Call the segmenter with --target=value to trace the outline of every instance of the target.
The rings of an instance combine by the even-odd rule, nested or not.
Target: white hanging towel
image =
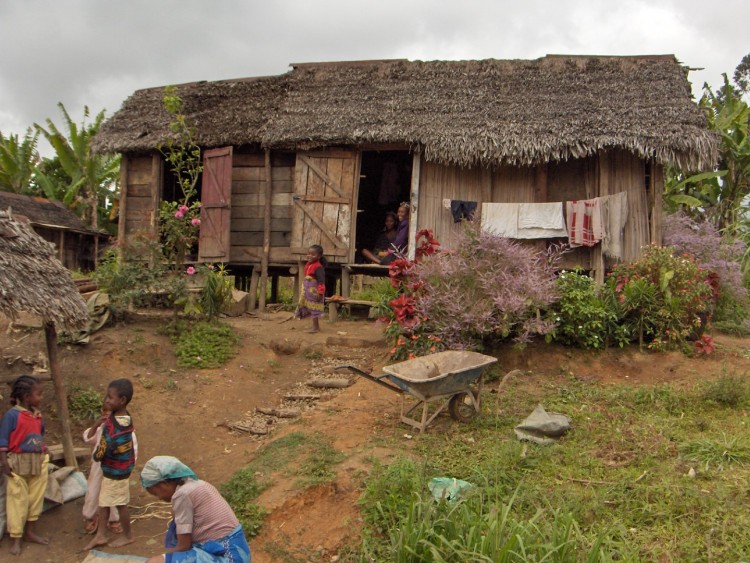
[[[518,231],[518,238],[528,239],[537,238],[546,238],[567,237],[568,235],[563,214],[562,202],[549,202],[545,203],[519,203]]]
[[[623,240],[624,236],[623,232],[628,216],[628,203],[627,192],[623,191],[613,195],[600,197],[603,201],[602,206],[602,213],[603,223],[605,227],[605,236],[602,242],[602,250],[605,256],[617,259],[623,259]]]
[[[518,225],[519,203],[483,203],[481,215],[481,229],[487,231],[491,232],[499,236],[513,239],[518,238]]]

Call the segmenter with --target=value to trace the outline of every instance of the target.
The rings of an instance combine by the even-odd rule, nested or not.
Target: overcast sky
[[[549,54],[603,54],[610,55],[675,54],[684,65],[705,70],[690,73],[694,94],[699,96],[704,82],[719,86],[722,72],[731,76],[743,56],[750,52],[750,0],[725,0],[713,3],[695,0],[439,0],[307,0],[0,0],[0,132],[21,134],[35,122],[42,123],[48,117],[61,126],[63,122],[56,104],[62,102],[77,123],[86,104],[94,114],[104,108],[109,116],[137,89],[178,83],[277,74],[287,71],[289,63],[322,61],[403,58],[412,60],[506,58],[536,58]]]

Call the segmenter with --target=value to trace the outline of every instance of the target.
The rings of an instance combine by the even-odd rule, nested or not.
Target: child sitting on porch
[[[399,221],[396,236],[392,243],[392,248],[386,256],[380,259],[377,263],[384,265],[390,265],[395,259],[400,258],[402,254],[406,253],[408,242],[410,209],[410,205],[406,202],[402,202],[398,209],[397,216]]]
[[[303,291],[299,299],[298,307],[295,313],[296,318],[302,318],[311,317],[312,321],[311,328],[306,332],[315,333],[320,331],[319,320],[324,315],[325,293],[325,267],[327,262],[324,256],[322,246],[316,244],[309,247],[308,254],[308,259],[304,269]]]
[[[92,456],[82,514],[84,519],[84,529],[87,534],[92,534],[96,532],[99,524],[98,505],[103,475],[100,462],[93,459],[93,450]],[[102,415],[94,425],[86,429],[83,434],[83,439],[85,443],[89,444],[95,449],[100,442],[104,424],[111,413],[105,406],[102,411]],[[108,525],[110,531],[116,534],[122,533],[118,510],[114,507],[110,507]],[[132,436],[134,457],[137,462],[138,447],[136,434],[134,430]]]

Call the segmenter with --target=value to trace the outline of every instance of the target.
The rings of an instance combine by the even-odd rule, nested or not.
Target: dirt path
[[[339,546],[355,537],[361,527],[356,503],[363,478],[374,457],[387,460],[403,449],[408,449],[417,441],[402,438],[409,430],[397,422],[399,396],[360,378],[347,389],[326,394],[294,422],[279,422],[270,417],[261,418],[271,430],[268,438],[230,432],[223,424],[245,420],[260,420],[252,416],[257,406],[275,406],[302,382],[330,370],[331,364],[348,363],[377,370],[386,362],[387,348],[326,345],[331,336],[352,344],[382,341],[382,328],[367,321],[342,321],[332,325],[324,322],[322,334],[305,334],[306,325],[287,320],[289,313],[274,313],[262,318],[246,317],[227,320],[241,335],[240,352],[225,367],[211,371],[178,368],[168,338],[157,331],[169,318],[146,318],[110,327],[94,335],[89,346],[65,346],[60,350],[66,382],[103,391],[109,379],[125,376],[135,380],[135,394],[132,409],[141,448],[138,468],[153,454],[175,454],[196,470],[200,477],[219,485],[254,458],[260,446],[291,431],[320,432],[331,438],[334,447],[345,454],[334,482],[307,489],[295,488],[292,477],[279,476],[258,500],[270,513],[259,536],[252,541],[253,561],[330,561]],[[718,352],[709,358],[690,359],[679,353],[654,354],[633,349],[593,353],[535,344],[520,352],[508,346],[498,352],[500,373],[518,369],[534,374],[531,383],[573,376],[590,382],[648,384],[667,382],[687,385],[728,372],[745,373],[750,369],[750,340],[720,337]],[[82,561],[88,537],[82,533],[80,499],[44,514],[39,528],[51,537],[51,546],[27,545],[17,561],[70,563]],[[8,331],[8,322],[0,319],[0,380],[29,370],[22,360],[34,358],[44,347],[40,331]],[[132,505],[146,508],[146,517],[138,518],[133,526],[138,540],[126,551],[143,556],[158,553],[166,521],[160,518],[153,501],[134,481]],[[52,391],[49,385],[45,413],[50,429],[48,443],[59,443],[59,425],[51,405]],[[0,543],[0,562],[8,558],[9,540]],[[440,418],[431,432],[452,421]],[[76,438],[85,425],[76,423]],[[286,347],[291,354],[274,351]]]

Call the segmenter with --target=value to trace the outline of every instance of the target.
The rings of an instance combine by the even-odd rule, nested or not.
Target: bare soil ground
[[[176,455],[190,465],[202,478],[219,485],[252,460],[261,446],[292,431],[321,432],[330,438],[334,447],[345,454],[345,460],[337,466],[334,482],[309,488],[298,488],[295,476],[273,474],[273,484],[258,500],[270,513],[259,536],[251,541],[254,562],[289,561],[331,561],[341,546],[356,539],[361,527],[357,505],[363,477],[370,470],[373,457],[386,461],[408,449],[419,439],[415,432],[398,422],[400,397],[360,377],[347,389],[321,392],[320,400],[298,403],[304,414],[291,422],[255,414],[255,408],[280,406],[287,394],[310,393],[299,385],[315,377],[330,377],[331,365],[350,364],[377,372],[388,359],[381,326],[365,320],[344,320],[333,324],[323,321],[321,334],[306,334],[307,323],[288,321],[289,312],[225,319],[241,337],[238,355],[222,368],[207,370],[178,368],[170,341],[157,330],[169,321],[169,316],[138,316],[95,333],[87,346],[65,345],[59,349],[66,383],[104,391],[108,380],[127,376],[135,382],[135,394],[131,409],[141,446],[137,472],[152,455]],[[744,373],[750,369],[750,340],[717,336],[718,351],[709,357],[689,358],[678,352],[662,353],[639,352],[636,348],[595,353],[536,343],[519,352],[509,345],[497,352],[501,374],[518,368],[527,374],[523,385],[541,385],[574,376],[587,382],[688,385],[729,372]],[[38,528],[52,539],[49,546],[25,545],[17,562],[82,562],[86,554],[82,549],[89,539],[82,531],[81,499],[44,513]],[[15,330],[6,319],[0,319],[0,381],[30,371],[32,360],[45,350],[41,330]],[[117,551],[146,556],[158,553],[166,523],[164,511],[138,486],[134,475],[131,489],[136,543]],[[60,442],[60,425],[55,413],[52,386],[47,386],[45,411],[49,444]],[[229,431],[226,424],[239,421],[269,430],[267,437]],[[441,415],[427,431],[440,433],[456,423]],[[10,560],[8,538],[0,544],[0,561]],[[0,414],[7,408],[7,385],[0,386]],[[75,423],[77,446],[85,423]]]

